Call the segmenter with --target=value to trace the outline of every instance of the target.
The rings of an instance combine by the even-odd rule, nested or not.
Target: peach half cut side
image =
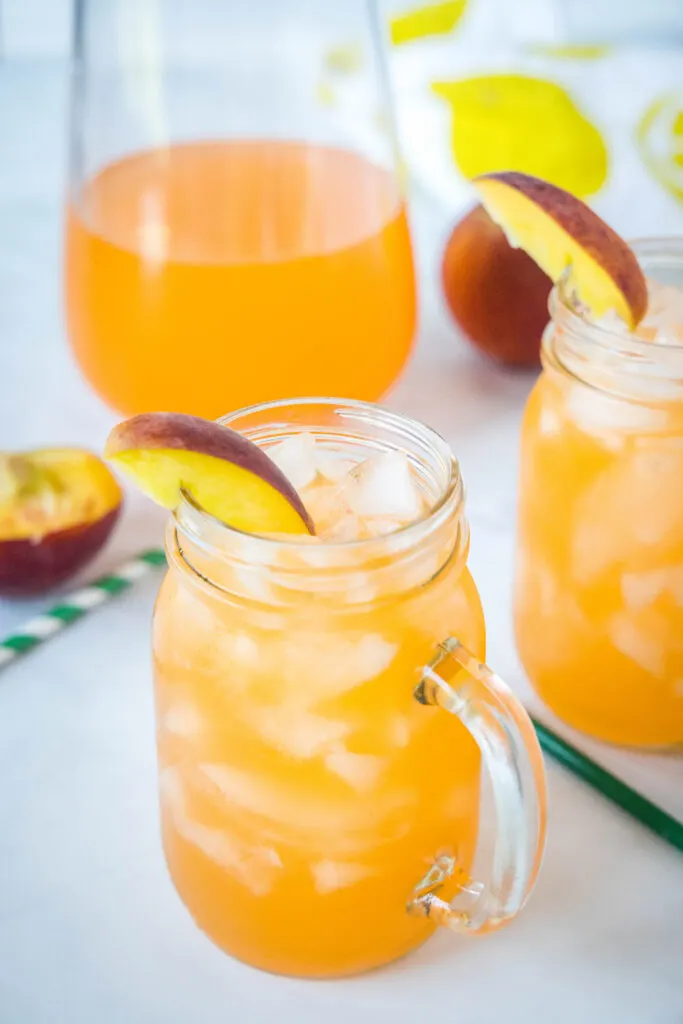
[[[122,499],[121,489],[107,466],[93,453],[81,449],[54,448],[18,453],[0,453],[0,595],[12,597],[38,595],[68,580],[98,552],[107,540],[120,514]]]
[[[491,218],[503,229],[511,245],[522,248],[555,283],[565,278],[567,287],[595,319],[613,310],[634,330],[646,312],[648,299],[646,281],[635,256],[625,241],[582,201],[564,190],[532,176],[512,171],[481,175],[472,182]]]
[[[216,422],[185,414],[167,413],[145,413],[133,417],[117,425],[110,434],[105,447],[105,457],[140,489],[157,503],[171,511],[179,506],[183,490],[206,512],[236,529],[253,534],[314,534],[313,524],[295,489],[262,449],[241,435]]]

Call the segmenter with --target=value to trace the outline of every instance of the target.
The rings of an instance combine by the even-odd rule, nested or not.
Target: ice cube
[[[205,729],[205,720],[200,710],[191,700],[175,700],[163,715],[161,721],[162,729],[174,736],[184,739],[192,739],[198,737]]]
[[[591,583],[614,564],[626,556],[628,552],[628,539],[621,536],[620,531],[611,528],[602,518],[595,520],[581,507],[577,512],[577,521],[571,541],[571,557],[574,579],[584,585]]]
[[[344,813],[333,803],[324,799],[323,794],[311,794],[274,772],[270,775],[261,774],[222,763],[203,763],[198,766],[202,776],[220,795],[221,802],[261,818],[273,824],[281,825],[295,831],[319,828],[323,831],[336,828],[345,828]]]
[[[361,539],[362,531],[361,519],[346,507],[340,506],[339,510],[326,523],[321,526],[321,531],[324,541],[332,543],[342,543]],[[316,526],[318,521],[314,519]]]
[[[348,723],[313,713],[305,709],[284,704],[270,707],[253,707],[245,712],[246,720],[265,742],[288,756],[297,759],[308,759],[318,756],[332,747],[347,735],[350,727]]]
[[[329,482],[337,483],[346,479],[353,471],[357,465],[357,462],[334,455],[321,450],[318,459],[318,468],[321,475]]]
[[[541,437],[549,438],[559,436],[563,428],[563,422],[556,408],[546,403],[541,409],[538,422],[538,431]]]
[[[259,566],[266,567],[271,564],[273,557],[272,547],[260,537],[234,533],[230,539],[230,554],[248,566]]]
[[[193,845],[225,872],[251,892],[254,896],[261,897],[268,895],[272,890],[282,869],[282,860],[274,848],[262,845],[250,845],[227,831],[207,826],[186,818],[176,818],[174,822],[175,828],[185,840]]]
[[[211,668],[211,672],[219,678],[221,688],[226,695],[239,693],[248,686],[253,676],[269,670],[269,661],[270,647],[266,644],[259,644],[254,637],[239,631],[233,633],[216,630],[212,643],[202,650],[202,657]]]
[[[160,803],[173,817],[184,814],[185,802],[185,792],[182,776],[178,768],[174,767],[166,767],[160,771],[158,783]]]
[[[654,445],[651,451],[639,450],[624,455],[609,468],[598,475],[576,501],[572,551],[575,578],[582,583],[590,582],[611,566],[619,562],[637,568],[642,561],[651,562],[655,553],[658,558],[676,550],[683,541],[683,490],[678,483],[683,477],[683,459],[680,453],[658,450]]]
[[[216,630],[216,616],[208,601],[202,600],[198,593],[198,588],[180,583],[175,586],[164,606],[164,614],[155,616],[153,623],[153,644],[165,663],[173,667],[192,670],[196,668],[198,650],[208,649]]]
[[[547,669],[557,670],[573,662],[582,646],[592,644],[595,632],[593,624],[583,613],[572,593],[565,575],[554,571],[551,565],[530,557],[527,551],[519,550],[516,595],[519,610],[519,627],[523,633],[533,635],[533,657],[537,663]]]
[[[345,577],[345,582],[347,593],[353,602],[360,604],[373,602],[378,596],[378,588],[372,581],[372,576],[365,572],[357,571],[359,572],[348,573]]]
[[[286,633],[272,650],[273,665],[278,677],[281,703],[312,710],[322,701],[337,697],[385,672],[390,666],[398,651],[398,644],[385,639],[381,634],[365,634],[355,631],[346,634],[325,629],[321,621],[320,628]]]
[[[348,888],[373,875],[375,871],[369,866],[355,863],[329,860],[321,860],[311,865],[311,873],[313,877],[315,889],[321,895],[325,895],[341,889]]]
[[[265,604],[273,603],[275,599],[275,593],[268,579],[268,570],[261,565],[235,564],[231,566],[232,583],[236,592],[243,596]]]
[[[191,818],[188,813],[183,776],[178,768],[168,766],[160,774],[159,780],[160,802],[171,817],[173,825],[182,838],[194,846],[256,896],[265,896],[270,892],[282,867],[282,860],[274,847],[258,844],[252,845],[222,829],[207,826]]]
[[[621,580],[621,590],[624,603],[627,609],[631,611],[639,611],[647,607],[656,601],[663,589],[662,570],[650,571],[635,573],[624,573]]]
[[[359,529],[362,537],[376,537],[390,535],[406,525],[406,521],[394,516],[373,516],[375,515],[359,520]]]
[[[570,385],[567,389],[565,400],[565,413],[578,429],[589,435],[610,451],[619,452],[623,450],[629,437],[643,433],[650,433],[665,429],[670,420],[670,415],[667,411],[610,396],[580,383]]]
[[[677,288],[661,284],[651,279],[648,283],[649,300],[647,313],[636,329],[636,334],[645,340],[664,345],[668,344],[679,345],[683,340],[683,292]]]
[[[303,500],[316,525],[317,534],[326,542],[343,542],[364,539],[393,532],[420,515],[423,509],[423,501],[408,458],[400,452],[388,452],[358,463],[342,459],[333,460],[328,452],[325,461],[319,461],[320,474],[302,493]]]
[[[614,333],[625,335],[629,334],[629,328],[625,321],[621,318],[615,310],[609,309],[602,315],[594,320],[595,325],[604,330]]]
[[[630,610],[639,611],[651,605],[663,594],[670,594],[678,605],[683,606],[683,566],[671,566],[666,568],[623,574],[621,584],[622,594],[626,607]]]
[[[409,716],[404,714],[396,714],[390,720],[388,724],[388,738],[391,745],[398,748],[406,748],[410,743],[413,731],[411,721]]]
[[[318,461],[319,457],[315,438],[311,433],[303,432],[291,436],[267,449],[267,454],[278,467],[296,490],[300,490],[310,485],[316,478],[318,471]]]
[[[679,454],[654,451],[650,453],[638,453],[631,458],[632,472],[631,485],[634,491],[629,503],[623,505],[622,509],[630,508],[633,532],[636,540],[644,544],[656,546],[672,541],[678,546],[683,538],[683,460]]]
[[[238,632],[230,635],[230,646],[231,658],[243,667],[255,667],[259,664],[260,656],[259,646],[254,638],[246,634]]]
[[[403,452],[390,451],[366,460],[354,470],[355,486],[346,490],[347,497],[354,513],[361,518],[386,516],[404,523],[410,522],[419,516],[423,509],[422,498],[408,458]]]
[[[366,634],[359,637],[349,637],[322,634],[318,636],[313,635],[303,648],[297,646],[296,652],[290,649],[291,659],[285,665],[288,677],[300,688],[302,680],[309,679],[317,700],[337,696],[376,677],[388,669],[397,653],[398,645],[388,641],[378,634]]]
[[[273,791],[267,780],[247,771],[235,768],[229,764],[202,762],[198,767],[202,776],[213,784],[227,801],[247,810],[251,809],[255,813],[269,813],[274,804],[273,797]]]
[[[285,555],[281,556],[285,568],[297,570],[304,568],[314,568],[323,569],[337,566],[339,557],[336,551],[326,544],[320,536],[301,535],[296,537],[296,543],[289,548]],[[313,579],[309,578],[305,580],[298,580],[294,585],[307,586],[313,588],[317,585]],[[316,529],[320,529],[316,522]]]
[[[346,496],[344,482],[334,483],[323,483],[319,482],[302,492],[302,499],[315,524],[318,536],[324,541],[343,541],[356,539],[359,535],[359,522],[357,517],[353,514]]]
[[[325,764],[328,769],[349,784],[354,791],[364,793],[371,791],[375,786],[380,776],[387,766],[388,762],[386,758],[370,754],[359,754],[348,751],[342,744],[325,756]]]
[[[204,778],[208,793],[219,798],[221,806],[228,805],[234,813],[245,811],[251,821],[256,817],[261,819],[259,826],[278,846],[304,844],[307,850],[318,849],[328,857],[332,852],[347,855],[364,851],[377,842],[378,830],[389,831],[396,819],[401,827],[408,821],[419,800],[419,792],[414,789],[394,790],[375,795],[369,802],[350,794],[348,799],[332,800],[319,787],[311,791],[302,786],[299,776],[290,778],[284,773],[261,774],[220,763],[203,763],[199,766],[200,778]]]
[[[620,612],[613,616],[608,626],[608,634],[610,642],[621,653],[634,662],[647,673],[656,676],[663,676],[666,668],[666,646],[650,630],[646,629],[631,616],[627,613]]]

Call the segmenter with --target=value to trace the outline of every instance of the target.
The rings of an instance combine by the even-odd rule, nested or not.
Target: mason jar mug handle
[[[437,655],[423,671],[413,696],[422,704],[436,706],[455,715],[471,733],[480,750],[483,764],[490,778],[495,812],[495,836],[490,880],[484,883],[461,876],[456,896],[449,903],[439,897],[439,891],[457,869],[455,858],[446,855],[438,856],[428,874],[417,887],[408,906],[409,913],[424,916],[458,933],[481,934],[503,927],[513,919],[523,906],[535,882],[544,848],[546,817],[546,785],[542,754],[532,723],[522,705],[500,678],[453,637],[440,644]]]

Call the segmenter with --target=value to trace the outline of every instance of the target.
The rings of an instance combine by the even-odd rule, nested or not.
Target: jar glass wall
[[[546,330],[543,349],[544,370],[529,400],[523,423],[515,612],[518,649],[527,674],[542,699],[566,722],[596,737],[618,744],[657,748],[683,743],[683,346],[645,342],[589,325],[572,311],[559,291],[551,299],[552,322]],[[683,240],[647,239],[633,245],[647,276],[663,284],[683,286]]]

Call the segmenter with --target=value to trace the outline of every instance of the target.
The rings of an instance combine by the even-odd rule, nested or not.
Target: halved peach
[[[523,248],[553,281],[557,282],[566,275],[568,288],[596,319],[613,310],[633,329],[645,315],[648,299],[646,281],[634,254],[623,239],[583,202],[564,190],[533,176],[511,171],[481,175],[473,183],[491,217],[504,231],[512,245]]]
[[[41,450],[16,454],[0,453],[0,594],[6,596],[26,596],[38,594],[67,580],[87,563],[100,549],[110,535],[121,509],[122,494],[114,476],[99,458],[88,451],[67,448]]]
[[[314,533],[313,524],[295,489],[263,450],[241,435],[218,423],[185,414],[163,413],[145,413],[133,417],[116,426],[106,442],[105,457],[111,461],[145,493],[160,505],[172,510],[180,504],[182,491],[186,491],[203,510],[235,528],[252,533]]]

